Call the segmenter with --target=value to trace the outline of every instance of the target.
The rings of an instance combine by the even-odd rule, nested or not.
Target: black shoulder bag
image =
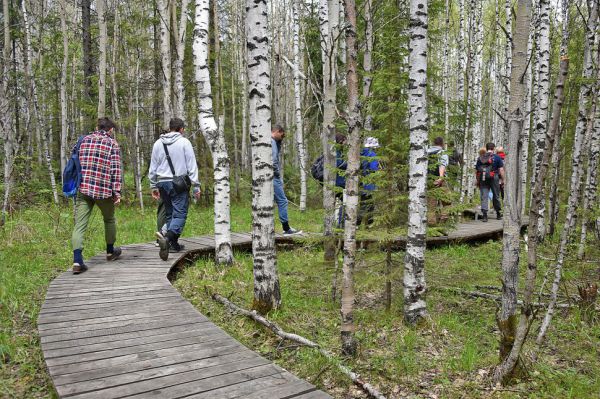
[[[181,176],[175,176],[175,172],[173,164],[169,154],[167,145],[164,142],[163,145],[167,160],[170,168],[173,175],[173,180],[172,180],[174,188],[177,193],[189,192],[191,185],[191,180],[188,174]]]

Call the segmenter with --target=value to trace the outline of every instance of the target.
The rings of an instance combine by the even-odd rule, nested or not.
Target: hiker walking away
[[[504,181],[504,164],[500,156],[494,153],[495,143],[486,143],[486,152],[478,157],[475,167],[476,169],[476,177],[477,185],[480,190],[481,208],[483,216],[482,221],[487,223],[488,219],[489,199],[489,192],[492,191],[492,201],[498,220],[502,219],[501,206],[499,198],[500,194],[500,180]]]
[[[367,137],[364,142],[364,146],[360,153],[361,159],[361,172],[363,177],[366,177],[380,169],[379,160],[376,159],[377,155],[375,151],[379,146],[378,139],[373,137]],[[373,191],[375,191],[376,187],[375,183],[363,181],[361,191],[360,205],[357,220],[357,225],[360,225],[365,218],[367,226],[370,226],[373,222],[373,216],[375,207],[373,199]]]
[[[285,130],[279,123],[272,126],[271,132],[272,138],[271,144],[272,146],[272,153],[273,169],[274,199],[278,206],[279,218],[282,225],[284,235],[290,235],[302,232],[290,227],[288,217],[288,200],[285,194],[281,177],[280,153],[282,141],[285,136]]]
[[[83,243],[84,237],[94,205],[98,207],[102,213],[104,224],[106,248],[106,257],[109,262],[115,260],[121,255],[122,251],[120,247],[115,247],[116,233],[115,205],[119,204],[121,199],[122,179],[122,171],[119,145],[113,136],[116,129],[116,124],[108,118],[98,118],[97,128],[82,139],[79,149],[79,159],[81,167],[81,180],[76,198],[75,213],[75,223],[72,235],[73,259],[73,274],[84,273],[88,269],[83,260]]]
[[[436,137],[433,142],[433,145],[427,149],[428,163],[428,177],[427,182],[428,188],[427,205],[427,223],[430,225],[435,225],[447,218],[447,215],[443,215],[442,209],[444,205],[449,205],[450,203],[448,190],[446,186],[446,178],[449,166],[449,157],[444,148],[444,141],[442,137]]]
[[[506,155],[503,147],[502,146],[498,146],[496,149],[496,153],[502,160],[504,163]],[[503,202],[504,200],[504,181],[502,180],[501,179],[499,187],[500,191],[500,195],[502,199]]]
[[[159,139],[154,143],[149,171],[150,185],[153,199],[161,199],[164,204],[166,216],[167,231],[165,235],[160,231],[155,232],[160,247],[159,255],[162,260],[167,260],[170,252],[178,252],[184,249],[184,245],[180,244],[178,240],[183,231],[187,217],[189,205],[189,190],[193,185],[193,195],[197,200],[200,196],[200,183],[198,179],[198,170],[195,155],[190,141],[183,136],[184,130],[184,122],[178,118],[172,118],[169,124],[169,132],[161,135]]]
[[[433,183],[435,187],[440,187],[444,184],[444,180],[449,163],[449,158],[444,149],[444,141],[442,137],[436,137],[434,140],[434,145],[428,148],[427,153],[429,161],[428,165],[428,174],[431,176],[437,177]]]

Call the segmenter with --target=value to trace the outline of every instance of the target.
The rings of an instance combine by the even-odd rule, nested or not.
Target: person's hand
[[[114,198],[114,204],[117,205],[121,202],[121,197],[119,196],[115,197]]]
[[[151,194],[153,199],[156,200],[160,199],[160,193],[158,189],[153,189]]]
[[[201,195],[201,190],[199,189],[195,189],[193,193],[194,198],[197,200],[199,200]]]
[[[437,187],[441,187],[443,184],[443,179],[440,178],[440,179],[435,180],[434,185]]]

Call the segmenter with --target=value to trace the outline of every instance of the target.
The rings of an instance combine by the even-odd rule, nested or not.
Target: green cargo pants
[[[77,197],[75,211],[75,223],[72,236],[72,242],[73,250],[83,249],[83,244],[84,236],[88,226],[90,216],[94,206],[96,204],[101,211],[104,220],[105,238],[107,244],[114,244],[116,240],[116,221],[114,213],[115,207],[113,198],[99,199],[97,200],[82,194],[78,192]]]

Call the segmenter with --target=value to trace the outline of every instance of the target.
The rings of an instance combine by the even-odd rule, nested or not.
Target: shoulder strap
[[[175,177],[175,172],[173,164],[169,154],[167,145],[163,142],[162,144],[163,144],[164,149],[169,166],[172,173],[173,177]]]

